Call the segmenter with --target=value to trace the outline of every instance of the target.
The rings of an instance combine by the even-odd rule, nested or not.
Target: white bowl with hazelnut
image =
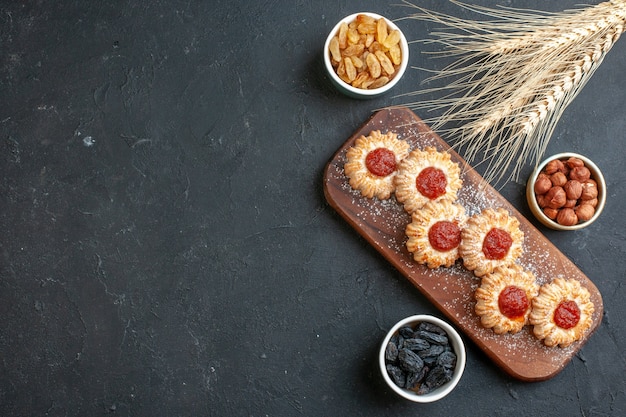
[[[407,39],[398,26],[384,17],[375,13],[367,12],[360,12],[348,16],[340,20],[330,32],[324,46],[323,55],[325,68],[334,86],[342,93],[352,98],[365,99],[377,97],[386,93],[395,86],[403,75],[408,65],[409,57],[409,51]]]
[[[588,226],[598,218],[604,207],[606,200],[606,184],[600,169],[590,160],[584,156],[574,153],[560,153],[544,160],[533,172],[527,181],[526,196],[530,209],[537,219],[544,225],[555,230],[577,230]]]

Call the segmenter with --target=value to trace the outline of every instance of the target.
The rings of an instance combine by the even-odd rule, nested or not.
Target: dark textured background
[[[522,383],[504,374],[470,343],[466,372],[454,394],[437,403],[421,406],[402,401],[383,385],[375,363],[378,346],[386,330],[405,315],[439,312],[326,204],[322,190],[322,171],[330,156],[376,108],[403,102],[392,95],[369,101],[350,100],[334,91],[322,70],[321,49],[327,33],[341,17],[359,11],[374,11],[396,20],[408,10],[384,1],[116,1],[4,1],[0,7],[0,416],[289,416],[505,415],[616,416],[625,414],[626,291],[622,283],[626,271],[624,133],[626,41],[620,39],[586,88],[563,115],[547,152],[573,151],[587,155],[603,169],[608,183],[608,204],[600,220],[584,230],[568,233],[542,231],[595,282],[605,301],[604,323],[568,366],[553,379],[539,383]],[[576,6],[577,1],[483,1],[475,3],[491,6],[501,4],[557,11]],[[523,180],[507,184],[501,192],[526,215]],[[427,74],[411,68],[394,93],[414,91]],[[428,8],[467,18],[467,13],[445,1],[418,1]],[[399,22],[411,40],[424,38],[430,26],[412,21]],[[432,68],[442,64],[420,55],[420,44],[411,45],[411,65]]]

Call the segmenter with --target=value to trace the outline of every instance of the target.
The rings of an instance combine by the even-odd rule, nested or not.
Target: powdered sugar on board
[[[601,296],[593,283],[504,198],[494,189],[483,181],[479,174],[475,171],[438,136],[434,133],[411,111],[405,108],[393,108],[378,112],[346,141],[327,165],[324,178],[324,190],[328,201],[342,216],[351,225],[471,339],[497,364],[514,377],[527,381],[543,380],[554,376],[566,365],[600,323],[603,309]],[[516,335],[496,335],[492,330],[483,328],[478,317],[474,312],[474,293],[481,280],[465,269],[460,262],[450,268],[430,269],[413,261],[411,254],[406,249],[405,229],[411,218],[393,196],[385,201],[364,198],[350,186],[343,170],[346,160],[345,153],[357,137],[369,134],[372,130],[393,131],[402,139],[407,140],[413,149],[433,146],[439,150],[450,152],[453,161],[460,164],[462,171],[463,186],[458,195],[458,202],[464,206],[468,215],[477,213],[488,207],[503,207],[520,220],[520,226],[525,235],[524,253],[518,262],[524,267],[534,273],[540,286],[558,276],[577,279],[590,291],[595,307],[592,329],[583,339],[567,348],[549,348],[534,337],[529,326]]]

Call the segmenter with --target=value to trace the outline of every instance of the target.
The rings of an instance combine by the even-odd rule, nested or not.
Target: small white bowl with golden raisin
[[[396,85],[402,77],[408,65],[409,57],[409,50],[406,38],[398,26],[388,19],[375,13],[367,12],[360,12],[348,16],[340,20],[330,32],[325,43],[323,53],[325,68],[333,84],[339,91],[352,98],[365,99],[378,97],[386,93]]]
[[[541,223],[551,229],[564,231],[581,229],[593,223],[600,215],[605,205],[607,193],[605,180],[599,167],[585,156],[575,153],[568,152],[554,155],[541,162],[529,177],[526,188],[526,197],[532,213]]]
[[[428,403],[440,400],[452,392],[460,380],[465,369],[466,357],[465,346],[460,335],[450,324],[432,315],[414,315],[401,320],[391,328],[382,342],[379,353],[379,367],[384,380],[395,393],[408,400],[419,403]]]

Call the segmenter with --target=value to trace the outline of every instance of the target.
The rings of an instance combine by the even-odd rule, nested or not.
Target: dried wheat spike
[[[426,80],[430,82],[446,80],[447,85],[408,93],[403,96],[443,93],[443,97],[431,100],[406,103],[409,108],[443,111],[435,120],[427,120],[435,130],[440,130],[453,145],[464,153],[465,158],[472,162],[480,156],[487,164],[484,177],[489,182],[499,183],[505,180],[517,180],[524,162],[530,159],[537,163],[542,156],[555,127],[564,110],[574,99],[596,70],[624,30],[626,22],[626,0],[614,0],[587,7],[555,13],[509,8],[495,9],[465,4],[455,0],[449,0],[454,4],[486,17],[486,21],[466,20],[421,8],[404,0],[405,6],[418,10],[405,18],[434,22],[444,27],[430,34],[434,38],[422,42],[444,45],[444,49],[433,54],[442,56],[455,57],[455,61]]]

